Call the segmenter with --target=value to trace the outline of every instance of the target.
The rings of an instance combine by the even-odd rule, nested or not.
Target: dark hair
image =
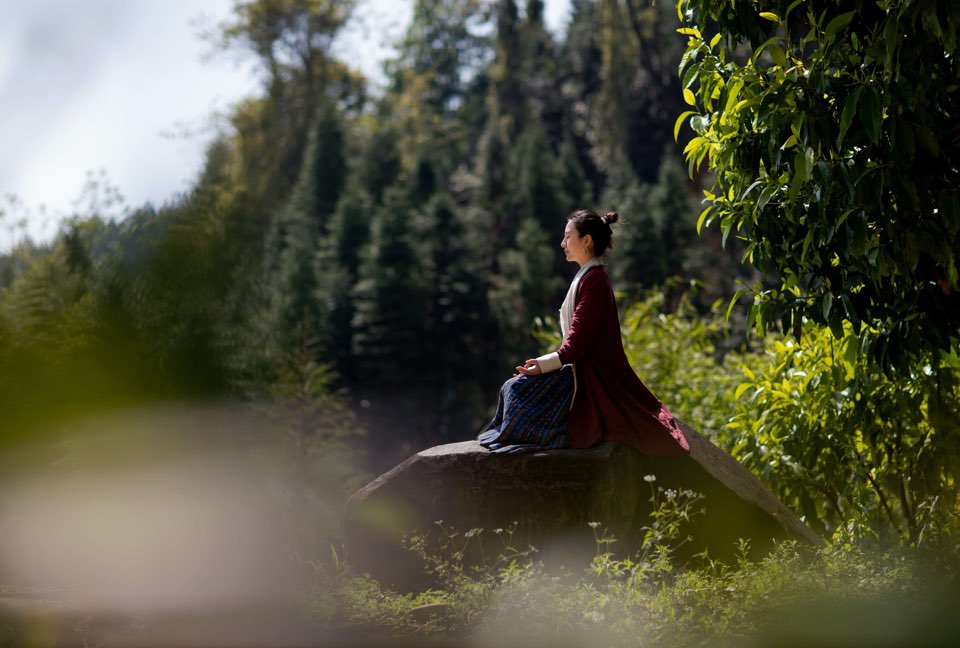
[[[572,211],[567,219],[574,223],[580,237],[591,236],[593,241],[595,255],[600,256],[609,248],[614,248],[611,225],[619,221],[619,214],[614,211],[608,212],[603,216],[599,216],[596,212],[586,209]]]

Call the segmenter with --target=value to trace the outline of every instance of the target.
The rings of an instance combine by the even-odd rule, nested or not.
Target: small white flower
[[[656,481],[656,476],[652,474],[650,474],[643,477],[644,481],[651,483],[655,481]]]

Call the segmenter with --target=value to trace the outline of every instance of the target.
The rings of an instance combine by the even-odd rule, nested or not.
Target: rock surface
[[[610,443],[586,450],[560,450],[502,455],[492,454],[474,441],[441,445],[420,452],[355,493],[347,503],[344,533],[350,560],[362,570],[399,588],[413,588],[422,567],[413,553],[403,547],[403,539],[413,533],[438,532],[436,521],[461,533],[482,527],[488,554],[498,549],[492,530],[517,525],[512,545],[521,549],[533,544],[543,557],[562,555],[569,562],[571,553],[593,555],[596,551],[595,533],[588,523],[597,522],[619,541],[611,548],[626,556],[638,547],[651,510],[653,489],[689,489],[705,496],[698,505],[705,510],[691,522],[690,541],[682,543],[679,556],[689,556],[706,549],[712,558],[729,559],[735,555],[739,538],[748,539],[753,554],[763,555],[779,540],[792,539],[818,545],[822,540],[779,501],[757,478],[721,449],[681,422],[692,450],[689,455],[674,457],[649,456],[622,444]],[[654,482],[643,479],[650,474],[656,477]]]

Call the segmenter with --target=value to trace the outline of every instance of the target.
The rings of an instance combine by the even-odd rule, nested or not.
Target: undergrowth
[[[649,646],[664,647],[770,645],[816,645],[817,631],[830,632],[828,615],[819,614],[812,622],[803,615],[824,606],[841,615],[846,632],[876,632],[876,624],[864,610],[895,608],[900,616],[885,615],[886,623],[904,622],[886,633],[887,640],[910,624],[906,614],[925,609],[937,611],[930,593],[949,584],[932,580],[916,551],[906,548],[886,548],[842,530],[820,550],[784,541],[762,560],[750,560],[747,543],[742,542],[733,564],[719,563],[703,553],[681,565],[674,557],[674,548],[685,541],[686,524],[699,510],[699,494],[655,489],[656,505],[641,544],[632,553],[611,551],[617,541],[593,522],[597,549],[582,565],[562,567],[544,562],[533,547],[514,547],[517,528],[457,531],[438,523],[431,533],[411,537],[408,544],[413,556],[423,561],[434,585],[416,594],[395,592],[338,560],[317,563],[317,583],[305,594],[309,611],[321,625],[369,638],[459,638],[474,645]]]

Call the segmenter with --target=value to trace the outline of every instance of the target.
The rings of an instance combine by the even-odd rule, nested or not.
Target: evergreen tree
[[[404,187],[394,186],[385,192],[383,205],[378,209],[372,226],[370,243],[364,250],[354,291],[353,350],[359,372],[370,384],[397,387],[405,384],[412,377],[416,378],[426,361],[422,346],[427,343],[422,336],[425,307],[425,298],[422,280],[422,270],[413,240],[410,199]]]
[[[354,183],[348,186],[342,195],[330,223],[329,232],[320,247],[317,260],[320,273],[319,289],[315,299],[325,303],[329,319],[329,346],[328,355],[334,363],[340,375],[349,382],[356,377],[353,364],[353,322],[355,312],[352,294],[360,276],[361,252],[369,241],[373,207],[373,201],[364,189]]]
[[[512,198],[510,213],[515,222],[511,224],[514,229],[519,223],[529,219],[536,221],[548,238],[553,234],[558,241],[564,225],[564,218],[571,211],[562,204],[563,192],[559,183],[560,169],[543,131],[538,126],[531,126],[521,137],[513,151],[512,170],[509,194]],[[549,275],[564,275],[568,264],[558,245],[551,245],[547,255]]]
[[[560,43],[559,66],[557,84],[562,94],[565,128],[589,183],[592,195],[598,195],[606,180],[598,164],[594,149],[604,123],[597,119],[595,107],[597,93],[601,87],[603,58],[599,43],[599,12],[596,0],[571,0],[570,18],[565,39]]]
[[[652,288],[659,285],[665,277],[665,252],[662,241],[660,224],[652,204],[652,187],[634,178],[626,186],[608,190],[602,198],[603,203],[621,214],[621,222],[614,228],[614,239],[616,247],[612,254],[611,271],[616,288],[625,292],[627,301],[634,301]]]
[[[277,216],[273,241],[273,252],[279,255],[287,246],[301,243],[305,236],[315,241],[326,232],[327,222],[333,212],[345,183],[346,167],[345,137],[340,117],[335,106],[329,102],[324,102],[318,110],[314,124],[309,134],[305,157],[297,182],[285,207]]]
[[[559,151],[558,160],[558,176],[561,195],[561,207],[563,212],[567,213],[592,203],[592,191],[585,174],[572,137],[568,134],[564,139]]]
[[[381,115],[381,119],[375,124],[362,145],[357,173],[357,182],[371,197],[375,204],[380,204],[385,190],[396,182],[402,171],[399,143],[399,135],[388,119]]]
[[[489,117],[491,126],[503,141],[512,142],[526,128],[528,121],[528,105],[522,70],[524,58],[524,48],[522,40],[522,28],[515,0],[499,0],[496,7],[496,31],[494,51],[494,60],[489,70],[490,82]]]
[[[514,246],[502,252],[500,260],[500,273],[492,278],[492,285],[489,299],[499,321],[503,354],[517,363],[536,353],[537,349],[531,331],[536,317],[554,316],[559,306],[556,295],[562,294],[564,282],[554,271],[554,253],[548,236],[536,219],[529,218],[520,222]]]
[[[689,276],[691,249],[696,237],[697,205],[684,169],[673,146],[668,145],[661,156],[657,182],[651,189],[649,199],[651,218],[659,230],[663,274],[657,285],[669,280],[673,285],[664,285],[667,298],[667,308],[672,311],[676,306],[680,295],[685,289],[684,280]],[[701,271],[710,271],[707,267]]]
[[[526,16],[522,27],[523,59],[514,64],[520,66],[524,91],[533,122],[543,129],[553,150],[558,148],[562,140],[564,131],[563,121],[564,113],[560,91],[557,81],[558,73],[558,63],[557,48],[553,38],[544,23],[544,0],[529,0],[526,4]]]
[[[563,206],[560,201],[562,192],[559,183],[560,174],[556,158],[553,153],[542,129],[532,125],[521,137],[512,152],[510,195],[515,202],[511,210],[518,221],[527,218],[534,218],[547,231],[558,223],[564,214]]]
[[[280,352],[307,348],[317,357],[323,356],[323,349],[329,348],[331,333],[328,320],[328,303],[317,298],[321,288],[320,269],[317,257],[318,245],[326,233],[327,225],[343,187],[345,172],[344,137],[339,117],[334,106],[324,102],[319,110],[307,149],[307,156],[295,188],[286,206],[277,216],[274,243],[276,257],[270,297],[272,335]]]
[[[477,170],[480,187],[479,194],[475,202],[490,214],[490,236],[496,246],[506,246],[510,243],[513,221],[510,214],[512,196],[508,193],[508,183],[510,183],[509,152],[507,145],[495,128],[489,126],[484,134],[478,151]],[[489,270],[496,273],[498,266],[498,260],[491,255]]]
[[[488,319],[485,315],[488,311],[484,260],[477,256],[480,251],[467,234],[462,213],[448,194],[440,193],[433,197],[418,218],[417,237],[420,242],[419,255],[426,265],[424,269],[426,293],[425,334],[429,342],[430,355],[438,360],[429,372],[429,383],[437,422],[429,428],[436,431],[438,440],[450,440],[471,427],[471,412],[484,405],[476,393],[476,381],[463,380],[464,368],[476,369],[485,362],[484,347],[467,341],[479,340],[489,332]]]

